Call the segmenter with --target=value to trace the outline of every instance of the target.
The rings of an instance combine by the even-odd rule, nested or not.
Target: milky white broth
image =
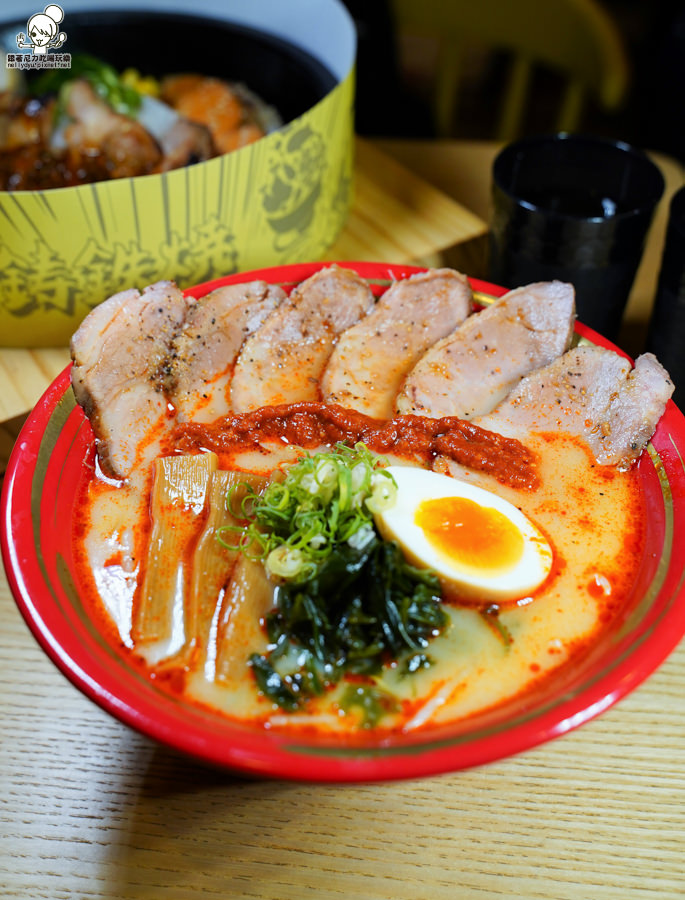
[[[557,434],[525,435],[525,443],[539,454],[540,488],[530,491],[503,486],[487,475],[452,466],[459,476],[490,489],[522,509],[547,537],[554,551],[554,566],[548,579],[526,603],[501,610],[500,619],[513,638],[509,646],[475,608],[446,604],[451,622],[443,634],[431,642],[428,652],[435,665],[403,678],[390,667],[377,682],[403,701],[400,713],[387,715],[378,727],[386,729],[416,729],[427,723],[441,723],[465,717],[515,697],[584,650],[601,633],[625,601],[640,564],[644,543],[644,507],[636,469],[626,472],[597,464],[582,440]],[[155,670],[154,662],[179,648],[183,641],[182,603],[178,601],[176,634],[167,645],[136,645],[131,636],[134,596],[148,532],[148,485],[141,477],[122,487],[96,476],[89,485],[75,541],[81,587],[93,616],[135,662],[144,665],[162,687],[185,694],[185,699],[207,705],[231,717],[265,723],[277,728],[343,731],[358,728],[356,713],[342,714],[337,705],[342,686],[309,703],[306,712],[286,713],[259,695],[246,660],[252,652],[265,652],[266,638],[257,622],[250,631],[242,676],[220,686],[213,681],[212,648],[205,648],[194,667],[181,678],[178,671]],[[269,462],[255,454],[235,467],[263,471]]]

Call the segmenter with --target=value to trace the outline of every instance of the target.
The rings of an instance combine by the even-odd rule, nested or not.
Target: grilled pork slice
[[[405,377],[424,352],[437,341],[449,334],[470,314],[472,307],[472,292],[466,276],[450,269],[435,269],[394,283],[383,295],[369,314],[342,334],[334,349],[323,376],[321,388],[324,400],[354,409],[376,418],[392,418],[395,399]]]
[[[72,364],[71,381],[76,398],[89,419],[95,435],[101,465],[106,474],[121,478],[128,476],[137,462],[142,462],[140,454],[163,429],[167,420],[167,401],[158,375],[171,348],[173,337],[184,320],[189,302],[173,282],[162,281],[145,288],[142,294],[135,290],[127,290],[111,297],[96,307],[84,320],[71,339]]]
[[[238,413],[268,405],[320,399],[320,379],[338,336],[373,308],[374,297],[367,283],[354,272],[334,265],[321,270],[295,288],[290,296],[244,344],[237,360],[231,386],[231,408]]]
[[[112,178],[126,177],[149,173],[162,160],[162,150],[153,136],[136,120],[116,112],[100,97],[87,80],[77,79],[70,83],[66,93],[66,109],[71,121],[63,130],[62,139],[69,148],[86,152],[95,146],[105,160]]]
[[[486,414],[496,406],[526,374],[551,362],[568,348],[572,339],[575,313],[574,289],[571,285],[560,282],[540,282],[513,290],[485,309],[472,315],[450,335],[438,342],[424,354],[407,377],[396,403],[396,411],[433,417],[456,416],[467,419]]]
[[[634,369],[627,360],[610,350],[593,346],[579,346],[569,351],[551,364],[532,373],[524,379],[491,414],[477,420],[481,427],[505,433],[523,426],[530,431],[558,430],[581,437],[587,442],[599,463],[626,469],[637,459],[650,439],[674,389],[667,372],[654,356],[648,353],[637,358]]]
[[[230,411],[230,382],[236,358],[245,339],[256,331],[287,296],[282,289],[262,281],[254,281],[247,284],[230,285],[216,290],[190,305],[184,327],[174,339],[165,373],[165,389],[176,409],[179,419],[210,422]]]

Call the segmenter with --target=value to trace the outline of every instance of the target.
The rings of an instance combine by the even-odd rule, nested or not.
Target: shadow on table
[[[316,788],[283,782],[244,778],[200,764],[164,747],[155,747],[147,759],[147,767],[138,784],[135,798],[130,797],[123,812],[125,821],[117,832],[111,850],[110,896],[121,898],[193,897],[198,895],[241,896],[240,885],[253,880],[258,870],[260,885],[273,883],[274,896],[286,896],[275,886],[289,877],[291,866],[283,868],[282,852],[311,853],[307,833],[310,829],[312,807],[320,818],[337,793],[333,788]]]

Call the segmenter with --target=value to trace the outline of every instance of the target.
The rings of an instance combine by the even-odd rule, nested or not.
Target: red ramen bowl
[[[624,607],[590,650],[542,681],[539,687],[487,711],[450,724],[429,726],[412,733],[375,734],[363,731],[354,739],[288,734],[232,721],[218,713],[185,702],[149,680],[99,628],[79,590],[72,543],[72,530],[84,486],[93,476],[94,437],[89,424],[72,395],[68,368],[56,379],[34,409],[20,435],[7,470],[2,499],[2,551],[9,582],[19,608],[40,645],[66,677],[103,709],[141,733],[205,762],[252,775],[315,781],[368,781],[419,777],[467,768],[506,757],[562,735],[604,711],[634,689],[663,662],[685,634],[685,418],[670,401],[651,442],[638,463],[638,476],[646,507],[646,545],[638,575]],[[323,262],[266,269],[232,276],[189,289],[195,298],[225,284],[261,278],[289,289],[323,266]],[[365,263],[343,263],[367,279],[378,294],[392,281],[422,270],[415,267]],[[505,290],[476,280],[472,286],[482,300],[502,295]],[[616,350],[597,334],[578,324],[578,336]]]

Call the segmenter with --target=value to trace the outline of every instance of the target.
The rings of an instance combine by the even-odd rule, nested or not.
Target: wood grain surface
[[[254,898],[274,900],[471,900],[680,900],[685,894],[685,643],[637,690],[595,720],[551,743],[485,767],[431,778],[382,784],[328,785],[251,780],[208,768],[154,743],[111,718],[70,685],[39,648],[14,605],[4,576],[0,576],[0,896],[20,900],[199,900],[203,898]],[[24,418],[10,409],[0,432],[0,457],[4,462]]]
[[[553,742],[504,761],[473,770],[419,780],[367,785],[316,785],[248,780],[207,768],[151,742],[105,714],[68,683],[38,647],[13,604],[4,578],[0,591],[0,896],[36,900],[103,898],[142,900],[240,897],[279,900],[338,900],[344,898],[407,900],[538,898],[561,900],[675,900],[685,893],[685,645],[643,686],[599,718]]]

